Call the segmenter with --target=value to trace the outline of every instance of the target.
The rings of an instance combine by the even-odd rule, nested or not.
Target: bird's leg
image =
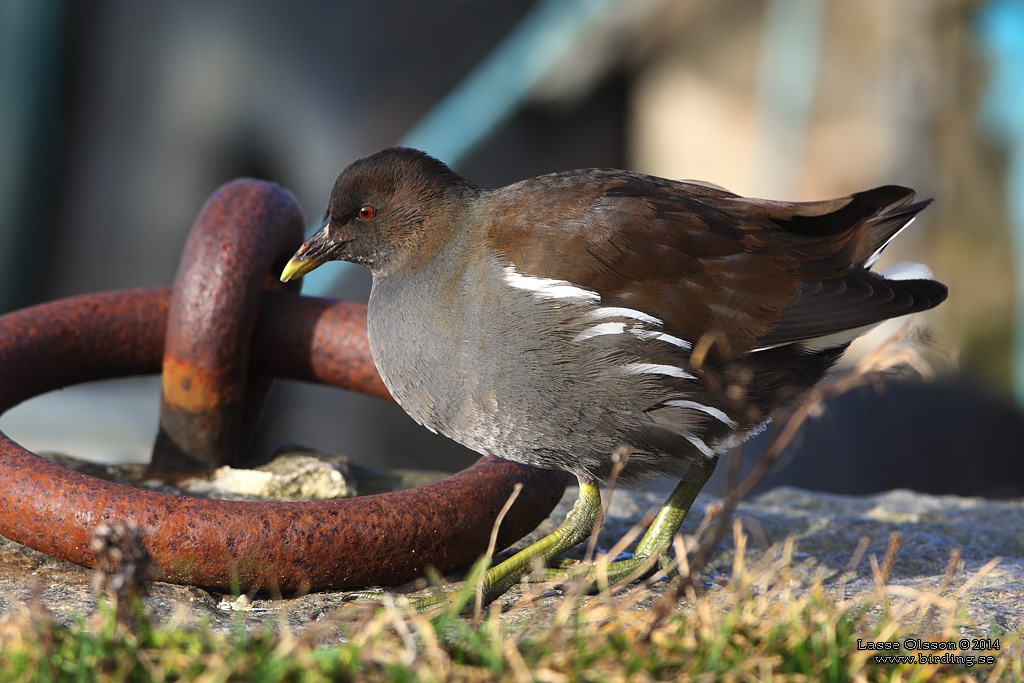
[[[598,572],[593,566],[588,572],[587,578],[592,581],[600,581],[604,586],[617,583],[631,576],[635,579],[643,578],[651,574],[657,566],[672,567],[673,563],[667,552],[668,548],[699,493],[714,471],[714,462],[697,470],[694,477],[682,480],[676,486],[637,545],[632,558],[610,563],[605,571]],[[595,582],[590,589],[598,587]]]
[[[600,521],[601,513],[601,501],[599,488],[596,482],[580,480],[580,489],[578,498],[562,523],[548,535],[488,570],[483,579],[483,603],[488,603],[505,593],[508,589],[528,573],[535,559],[539,558],[546,562],[586,540]]]
[[[581,478],[579,495],[573,506],[559,526],[546,536],[486,571],[482,580],[482,602],[486,605],[502,595],[529,572],[534,561],[538,558],[546,562],[586,540],[600,521],[602,508],[599,488],[595,480],[585,481]],[[424,612],[444,606],[452,601],[452,594],[459,590],[459,584],[426,590],[406,596],[417,611]],[[380,604],[386,592],[377,590],[364,590],[351,593],[346,596],[349,601],[364,601]]]
[[[672,562],[666,551],[698,494],[712,474],[715,464],[709,463],[695,472],[695,477],[679,482],[639,542],[632,558],[609,564],[606,571],[598,573],[593,566],[584,571],[578,562],[574,567],[549,570],[544,577],[551,579],[577,576],[590,581],[592,590],[600,583],[614,584],[630,576],[638,578],[648,575],[658,565],[671,566]],[[601,512],[600,490],[596,482],[580,480],[579,495],[572,508],[556,529],[543,538],[485,572],[482,582],[482,604],[488,604],[502,595],[529,572],[534,560],[550,561],[562,553],[584,542],[600,522]],[[451,602],[451,594],[459,586],[451,586],[438,591],[412,596],[410,600],[418,611],[425,611]],[[350,594],[354,598],[379,602],[383,595],[369,590]]]
[[[632,558],[611,563],[599,574],[592,565],[585,575],[596,586],[598,581],[611,585],[630,577],[641,578],[653,572],[657,566],[672,567],[673,563],[667,550],[698,495],[714,471],[714,462],[710,461],[696,469],[692,476],[678,483],[637,545]],[[485,604],[496,599],[527,574],[533,561],[538,558],[549,561],[571,548],[585,541],[600,522],[601,510],[600,492],[596,483],[581,480],[579,497],[565,519],[552,533],[487,571],[483,580],[483,600]],[[561,569],[548,572],[547,578],[572,576],[572,570]]]

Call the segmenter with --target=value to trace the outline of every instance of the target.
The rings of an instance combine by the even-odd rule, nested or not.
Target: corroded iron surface
[[[445,571],[469,564],[484,551],[495,518],[518,481],[525,485],[499,532],[499,547],[507,546],[539,524],[559,500],[567,481],[564,473],[533,469],[494,458],[483,458],[473,466],[440,482],[406,491],[333,501],[284,503],[218,501],[180,497],[136,489],[73,472],[42,459],[0,433],[0,534],[42,552],[91,567],[94,561],[89,545],[93,528],[101,522],[121,519],[145,530],[145,545],[155,564],[152,579],[222,588],[313,590],[398,582],[419,576],[428,565]],[[112,292],[67,299],[11,313],[0,320],[0,413],[35,395],[84,381],[157,372],[161,366],[170,296],[166,289]],[[360,305],[267,292],[257,322],[249,369],[254,374],[320,382],[381,396],[388,395],[373,367],[365,335],[365,308]]]
[[[272,384],[273,377],[248,375],[249,349],[264,290],[286,290],[298,296],[300,283],[282,284],[277,276],[287,259],[302,242],[305,223],[301,209],[291,193],[271,182],[240,178],[221,186],[207,201],[188,236],[172,290],[163,358],[160,424],[150,469],[156,473],[177,474],[212,470],[221,465],[238,465]]]

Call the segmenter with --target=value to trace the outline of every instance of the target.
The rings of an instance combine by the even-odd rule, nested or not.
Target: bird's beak
[[[329,220],[325,220],[321,226],[320,230],[302,245],[284,267],[280,277],[283,283],[299,277],[313,270],[331,259],[329,255],[333,244],[333,240],[328,233]]]

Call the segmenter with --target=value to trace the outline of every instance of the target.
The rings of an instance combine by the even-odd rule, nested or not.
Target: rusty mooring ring
[[[242,177],[222,185],[209,197],[189,233],[172,289],[163,359],[160,423],[150,467],[151,472],[173,476],[212,470],[221,465],[238,465],[273,383],[273,376],[251,376],[248,370],[254,329],[265,290],[288,291],[298,297],[301,282],[283,284],[278,277],[284,264],[302,242],[305,222],[301,208],[291,192],[273,183]]]
[[[444,572],[470,563],[484,551],[493,522],[517,481],[525,486],[499,531],[498,544],[502,548],[534,529],[559,501],[567,481],[563,474],[529,468],[495,458],[485,458],[463,471],[434,484],[400,492],[322,502],[268,503],[196,499],[142,490],[86,476],[44,460],[0,433],[0,535],[42,552],[86,566],[95,562],[88,544],[94,527],[102,521],[123,520],[145,529],[144,545],[154,562],[151,578],[177,583],[239,589],[317,590],[399,582],[419,576],[430,565]],[[160,369],[167,325],[168,289],[120,291],[70,298],[10,313],[0,320],[0,414],[35,395],[85,381],[153,373]],[[356,304],[267,292],[257,322],[251,354],[251,372],[322,383],[385,395],[365,347],[365,308]]]

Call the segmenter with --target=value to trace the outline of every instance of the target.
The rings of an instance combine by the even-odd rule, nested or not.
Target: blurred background
[[[955,352],[934,354],[940,379],[932,383],[900,382],[859,389],[831,402],[767,481],[856,494],[902,486],[940,493],[1024,496],[1024,422],[1015,395],[1024,397],[1024,342],[1013,326],[1024,292],[1017,282],[1024,239],[1024,1],[864,0],[854,3],[831,0],[509,0],[502,2],[392,0],[282,3],[235,0],[175,2],[0,0],[0,312],[85,292],[171,284],[186,235],[206,198],[223,182],[242,175],[274,180],[297,195],[313,231],[337,173],[354,159],[398,142],[424,148],[486,188],[538,174],[578,167],[613,166],[669,177],[703,179],[745,195],[797,200],[823,199],[893,182],[937,200],[887,252],[883,264],[921,260],[951,289],[949,301],[922,317],[940,344]],[[257,436],[257,451],[269,453],[281,443],[300,443],[377,466],[458,470],[477,456],[414,425],[397,406],[331,389],[279,381]],[[159,379],[143,378],[76,387],[27,402],[0,418],[0,428],[27,447],[107,460],[148,461],[158,415]],[[366,300],[369,273],[342,264],[317,270],[306,292]],[[893,329],[888,327],[849,354],[852,363]]]

